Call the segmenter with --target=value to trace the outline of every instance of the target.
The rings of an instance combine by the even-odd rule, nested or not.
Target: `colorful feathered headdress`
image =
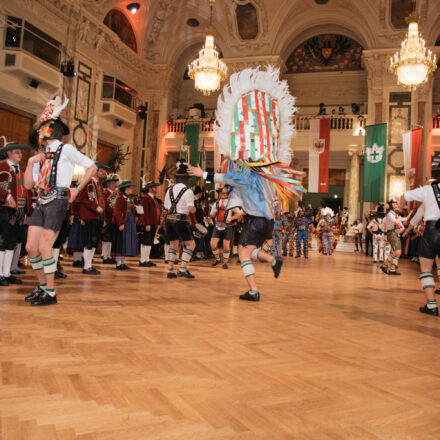
[[[295,101],[289,90],[288,83],[279,79],[280,70],[272,66],[268,66],[266,70],[257,69],[246,69],[238,73],[231,75],[229,82],[224,88],[218,99],[214,132],[216,142],[220,148],[220,153],[228,159],[239,163],[243,170],[249,170],[259,175],[265,180],[269,180],[274,186],[283,203],[283,210],[288,209],[288,199],[296,201],[304,190],[296,177],[303,174],[289,167],[292,156],[290,145],[295,132],[291,119],[295,111]]]
[[[279,81],[280,70],[268,65],[267,70],[253,69],[248,68],[238,73],[231,75],[229,85],[225,86],[222,94],[218,100],[214,131],[216,142],[220,147],[220,153],[232,159],[241,159],[256,162],[264,158],[269,162],[280,161],[286,165],[290,164],[292,154],[290,144],[295,132],[291,119],[295,111],[295,100],[291,95],[286,81]]]
[[[50,125],[57,124],[63,129],[63,134],[68,135],[70,131],[66,124],[62,120],[61,122],[60,116],[62,112],[67,106],[69,102],[69,99],[65,97],[64,103],[58,95],[57,95],[47,103],[45,108],[39,118],[39,130],[46,125]],[[51,136],[46,135],[46,140]]]
[[[334,215],[334,214],[333,210],[329,207],[326,207],[321,210],[321,214],[324,216],[328,216],[333,217]]]

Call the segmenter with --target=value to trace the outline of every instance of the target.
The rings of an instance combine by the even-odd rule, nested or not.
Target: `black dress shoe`
[[[438,287],[435,291],[436,294],[440,294],[440,287]]]
[[[104,259],[102,260],[102,264],[115,264],[115,260],[110,258],[106,259]]]
[[[260,298],[258,291],[256,294],[252,294],[248,291],[238,297],[242,300],[257,302],[261,299]]]
[[[184,277],[190,279],[194,279],[195,277],[195,276],[191,274],[188,270],[184,271],[180,271],[180,269],[177,274],[178,277]]]
[[[400,273],[394,270],[393,272],[393,270],[389,270],[388,273],[388,275],[400,275]]]
[[[222,268],[224,269],[228,269],[228,265],[225,261],[225,263],[223,263]]]
[[[295,258],[300,258],[302,256],[300,255],[296,255]]]
[[[130,267],[126,266],[128,265],[122,264],[117,266],[116,265],[116,270],[119,270],[123,271],[130,270]]]
[[[96,269],[92,267],[88,269],[83,269],[82,273],[84,274],[91,275],[99,275],[101,272]]]
[[[18,275],[25,274],[25,271],[23,271],[19,269],[17,270],[11,270],[11,274],[14,275]]]
[[[167,274],[167,278],[170,279],[177,278],[177,275],[173,272],[168,272]]]
[[[21,280],[16,277],[12,275],[4,279],[10,284],[20,285],[23,284],[22,280]]]
[[[44,306],[53,304],[57,304],[57,300],[56,295],[52,297],[48,293],[44,291],[37,299],[31,302],[31,306]]]
[[[62,272],[61,270],[57,270],[55,273],[55,279],[63,279],[67,278],[67,275]]]
[[[216,259],[212,262],[212,266],[214,267],[216,266],[220,263],[220,259]]]
[[[155,267],[156,265],[156,264],[150,261],[146,262],[141,262],[140,261],[139,266],[144,267]]]
[[[276,261],[275,265],[272,265],[272,269],[274,273],[274,277],[277,278],[278,278],[280,273],[283,262],[282,258],[276,257]]]
[[[72,266],[75,267],[83,267],[84,265],[85,264],[81,261],[76,260],[78,261],[73,261]]]
[[[425,305],[424,307],[420,307],[419,310],[420,312],[425,314],[437,316],[439,315],[438,308],[439,307],[437,307],[433,309],[429,309],[425,303]]]
[[[31,295],[26,296],[25,299],[26,302],[30,302],[35,301],[43,292],[44,294],[44,290],[39,287],[35,288]]]
[[[9,282],[2,276],[0,276],[0,286],[9,286]]]
[[[380,268],[381,269],[383,273],[387,274],[389,273],[388,269],[386,265],[381,265]]]

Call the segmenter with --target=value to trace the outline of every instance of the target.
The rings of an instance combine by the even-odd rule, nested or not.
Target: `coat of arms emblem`
[[[366,150],[366,157],[368,162],[373,163],[378,163],[378,162],[382,161],[383,157],[384,150],[384,146],[380,146],[380,148],[375,142],[372,147],[367,147]]]
[[[318,154],[322,154],[325,150],[325,139],[314,139],[313,145],[314,151],[314,152]]]

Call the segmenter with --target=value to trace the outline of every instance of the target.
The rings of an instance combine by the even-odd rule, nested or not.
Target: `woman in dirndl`
[[[135,257],[138,253],[138,242],[134,213],[134,204],[129,196],[133,193],[133,189],[136,185],[129,181],[124,181],[118,186],[119,194],[116,198],[113,214],[112,255],[116,260],[116,270],[127,270],[131,269],[125,263],[125,257]]]

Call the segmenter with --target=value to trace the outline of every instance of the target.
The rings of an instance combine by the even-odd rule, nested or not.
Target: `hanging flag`
[[[402,136],[403,138],[403,145],[404,165],[406,185],[406,190],[411,190],[416,188],[418,179],[418,172],[420,152],[422,136],[422,128],[417,128],[412,130],[404,132]]]
[[[198,165],[199,157],[199,143],[200,123],[196,123],[192,124],[185,124],[185,134],[186,144],[191,147],[189,156],[189,160],[190,164],[194,166]],[[195,183],[195,177],[191,177],[190,182],[190,186],[193,186]]]
[[[387,123],[366,126],[365,149],[363,183],[363,202],[383,202],[384,200],[386,161],[386,155]]]
[[[309,144],[309,161],[308,184],[308,192],[321,193],[328,193],[328,180],[329,160],[330,138],[330,119],[326,118],[324,119],[314,119],[310,121]]]

